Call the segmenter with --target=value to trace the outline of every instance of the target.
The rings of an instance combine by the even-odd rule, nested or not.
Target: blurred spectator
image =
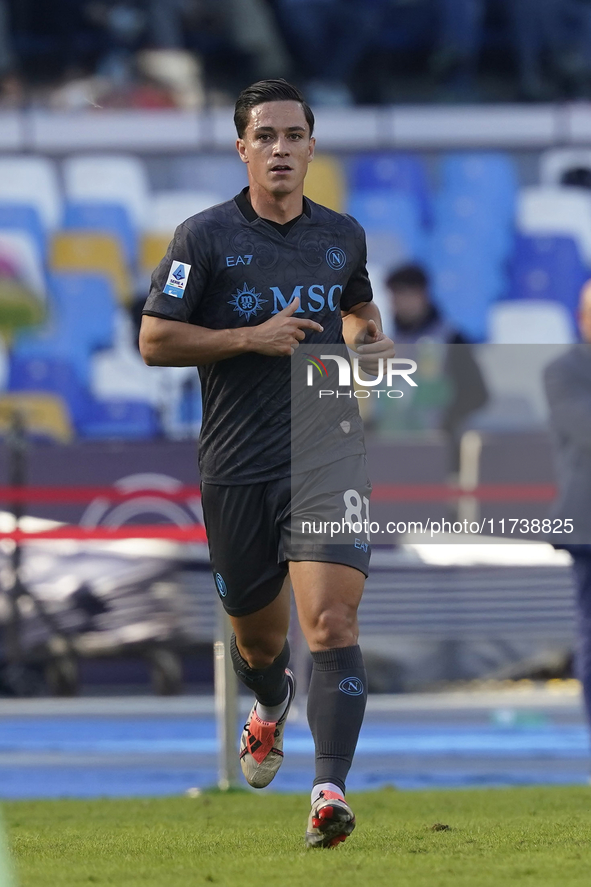
[[[517,58],[521,96],[530,99],[547,99],[563,94],[588,95],[591,79],[591,0],[507,0],[507,6]],[[552,87],[545,78],[543,61],[546,55],[548,72],[554,82]]]
[[[357,64],[376,38],[386,0],[276,0],[276,8],[289,44],[297,62],[301,79],[305,81],[305,90],[308,101],[313,105],[349,105],[352,101],[350,81]]]
[[[418,362],[418,386],[415,392],[415,401],[429,406],[438,428],[446,433],[449,437],[451,470],[456,471],[459,463],[459,444],[465,421],[470,414],[484,405],[488,399],[486,386],[470,345],[463,335],[443,316],[431,298],[427,273],[419,265],[409,264],[396,269],[388,276],[385,282],[391,298],[391,317],[384,320],[385,332],[395,340],[397,357],[410,357]]]
[[[438,0],[440,23],[440,30],[437,49],[432,59],[432,68],[435,74],[443,80],[449,88],[465,95],[474,95],[479,52],[482,45],[485,6],[485,0]]]

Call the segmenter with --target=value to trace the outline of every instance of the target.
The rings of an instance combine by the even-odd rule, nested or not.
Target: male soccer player
[[[292,472],[290,357],[303,342],[318,354],[330,344],[347,342],[359,353],[362,368],[372,371],[380,359],[394,356],[393,343],[383,334],[367,274],[364,232],[355,220],[309,201],[303,195],[304,177],[314,152],[313,115],[300,92],[285,81],[268,79],[242,91],[235,107],[238,155],[247,166],[249,186],[234,199],[193,216],[178,227],[166,255],[154,273],[142,323],[140,349],[148,365],[198,365],[202,384],[204,415],[199,449],[203,508],[216,587],[235,631],[230,654],[238,677],[257,697],[242,735],[240,757],[243,773],[250,784],[261,788],[271,781],[282,763],[284,726],[295,691],[287,639],[291,582],[303,632],[314,660],[308,698],[308,718],[316,748],[316,773],[305,843],[313,847],[334,846],[352,832],[356,820],[345,799],[345,780],[351,765],[366,704],[366,676],[358,641],[357,610],[368,568],[369,546],[358,539],[346,545],[294,537],[290,529],[324,497],[350,517],[369,494],[362,435],[351,433],[354,416],[329,430],[308,460],[309,471]]]

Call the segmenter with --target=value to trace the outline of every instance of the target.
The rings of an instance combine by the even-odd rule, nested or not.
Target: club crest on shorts
[[[225,582],[219,571],[214,574],[215,583],[220,596],[223,598],[227,596],[227,587]]]
[[[163,289],[163,293],[179,298],[183,298],[191,269],[191,265],[176,260],[172,262],[170,273]]]
[[[347,695],[354,696],[362,695],[364,691],[364,687],[362,681],[356,677],[349,677],[342,680],[339,685],[339,690],[340,690]]]

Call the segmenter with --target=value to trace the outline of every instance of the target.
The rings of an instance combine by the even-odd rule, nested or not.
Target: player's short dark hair
[[[269,79],[259,81],[244,89],[239,95],[235,106],[234,121],[239,138],[242,138],[247,127],[251,108],[266,102],[281,101],[295,101],[301,104],[310,132],[312,136],[315,120],[314,115],[299,89],[283,79]]]
[[[402,288],[414,288],[427,289],[429,285],[429,279],[427,273],[420,265],[410,263],[399,267],[390,273],[385,282],[387,287],[392,290]]]

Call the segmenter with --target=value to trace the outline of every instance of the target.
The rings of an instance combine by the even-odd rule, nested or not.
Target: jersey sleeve
[[[361,242],[360,247],[360,256],[359,261],[352,274],[341,296],[340,303],[341,310],[347,311],[355,305],[364,302],[369,302],[373,300],[373,293],[367,270],[367,249],[364,229],[353,219],[358,229],[358,235]]]
[[[184,223],[178,226],[165,256],[152,274],[150,291],[143,310],[144,314],[185,322],[190,322],[192,316],[199,304],[206,284],[208,273],[208,263],[205,251],[200,245],[199,236]]]

